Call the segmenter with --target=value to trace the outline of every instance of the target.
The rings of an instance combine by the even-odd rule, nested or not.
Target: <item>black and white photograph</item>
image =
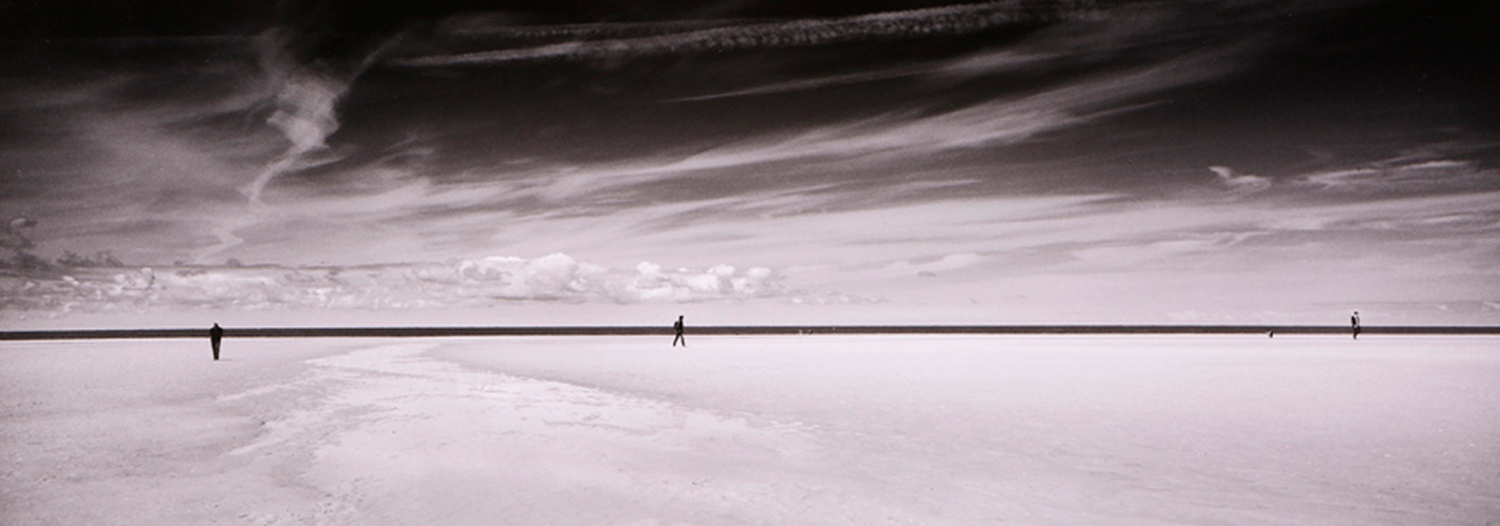
[[[634,525],[1500,524],[1500,4],[1402,0],[867,0],[512,0],[12,0],[0,2],[0,461],[0,524]]]

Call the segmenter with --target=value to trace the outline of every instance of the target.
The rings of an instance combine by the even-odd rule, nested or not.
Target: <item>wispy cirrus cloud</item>
[[[724,22],[724,26],[703,28],[696,24],[669,23],[650,28],[651,35],[626,38],[590,39],[598,36],[631,31],[584,27],[546,30],[545,35],[581,39],[547,45],[441,55],[393,58],[389,62],[397,66],[421,67],[472,65],[488,65],[537,60],[568,60],[736,50],[810,46],[856,41],[966,34],[1014,24],[1043,22],[1085,16],[1094,10],[1063,4],[1029,4],[1009,2],[994,2],[881,13],[837,18],[742,23]],[[632,24],[627,29],[639,30],[640,25]],[[469,25],[468,35],[478,32]]]
[[[1492,189],[1500,186],[1500,175],[1496,171],[1483,169],[1474,161],[1436,158],[1423,158],[1415,159],[1397,158],[1354,167],[1325,171],[1304,175],[1297,181],[1333,192],[1392,193],[1458,191]]]
[[[293,57],[290,40],[280,31],[268,31],[255,37],[171,40],[132,47],[133,39],[100,40],[96,45],[116,53],[137,53],[165,64],[160,71],[144,72],[105,59],[88,74],[64,75],[54,79],[19,78],[0,93],[0,110],[18,116],[17,128],[38,139],[29,148],[0,149],[17,166],[16,178],[5,182],[21,197],[43,188],[48,194],[69,196],[67,202],[39,201],[30,204],[0,201],[6,208],[24,209],[38,216],[54,236],[69,238],[74,247],[107,245],[103,237],[121,238],[131,259],[187,259],[206,262],[246,242],[240,231],[257,226],[265,213],[262,196],[272,181],[287,174],[340,160],[341,154],[329,152],[325,140],[339,129],[337,105],[369,61],[340,64],[306,64]],[[191,59],[167,60],[183,53]]]
[[[1022,143],[1043,134],[1079,126],[1136,108],[1156,93],[1210,79],[1225,71],[1217,65],[1220,56],[1192,56],[1145,68],[1106,75],[1028,95],[991,100],[948,111],[911,110],[872,117],[857,121],[767,134],[676,158],[666,156],[625,159],[603,166],[586,166],[537,176],[542,185],[533,189],[555,200],[574,198],[581,194],[604,194],[665,180],[717,176],[749,167],[794,162],[804,165],[823,163],[876,163],[895,158],[922,158],[950,151],[987,148]]]

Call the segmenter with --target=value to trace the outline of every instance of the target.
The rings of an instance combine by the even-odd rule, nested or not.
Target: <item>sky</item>
[[[1227,323],[1342,324],[1357,309],[1368,324],[1498,324],[1500,314],[1500,46],[1491,37],[1500,9],[1479,3],[1394,1],[870,1],[851,5],[767,0],[482,2],[438,0],[389,7],[349,1],[89,2],[5,3],[0,46],[0,213],[7,221],[0,273],[0,323],[116,316],[117,324],[173,324],[161,313],[211,311],[288,324],[359,318],[442,324],[455,308],[572,325],[706,316],[714,322],[983,323]]]

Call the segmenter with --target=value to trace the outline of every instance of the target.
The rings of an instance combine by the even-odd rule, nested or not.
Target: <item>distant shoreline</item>
[[[826,325],[780,326],[690,326],[687,335],[920,335],[924,334],[1023,335],[1241,334],[1350,334],[1349,326],[1198,325]],[[515,336],[620,336],[671,335],[673,330],[668,326],[579,326],[439,327],[379,327],[225,328],[225,338],[304,338],[319,337],[352,338]],[[206,338],[209,330],[204,328],[35,330],[0,331],[0,341]],[[1361,334],[1410,335],[1500,335],[1500,326],[1365,326]]]

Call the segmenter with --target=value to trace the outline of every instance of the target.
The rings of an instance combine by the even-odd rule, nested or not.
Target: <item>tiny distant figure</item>
[[[220,351],[221,343],[224,331],[216,322],[209,332],[213,354],[213,359],[217,362],[220,358]]]
[[[1354,311],[1351,316],[1352,334],[1353,339],[1357,339],[1361,331],[1361,328],[1358,311]]]
[[[1270,331],[1268,331],[1267,336],[1268,334],[1268,338],[1274,338],[1274,330]]]
[[[680,315],[674,324],[675,336],[673,342],[673,347],[677,346],[678,342],[681,342],[683,347],[686,347],[686,344],[684,334],[684,323],[683,316]]]

